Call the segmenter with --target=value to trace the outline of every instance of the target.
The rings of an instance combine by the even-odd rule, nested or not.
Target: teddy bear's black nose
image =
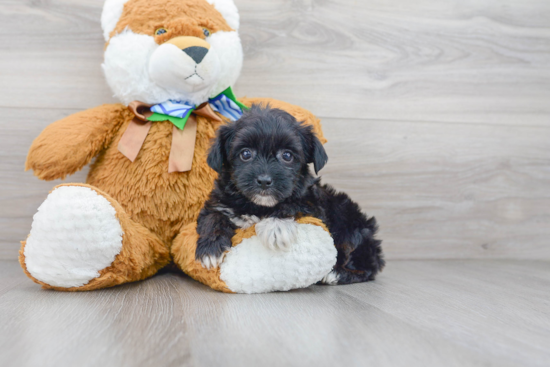
[[[184,52],[188,55],[198,64],[200,64],[206,55],[209,51],[207,48],[203,47],[195,46],[191,46],[193,47],[189,47],[182,50]]]

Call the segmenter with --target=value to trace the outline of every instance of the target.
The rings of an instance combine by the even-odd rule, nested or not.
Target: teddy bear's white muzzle
[[[167,43],[157,48],[150,58],[149,67],[149,73],[152,80],[158,85],[166,89],[182,93],[188,92],[191,93],[211,88],[215,84],[219,77],[221,69],[220,62],[216,52],[213,48],[209,50],[199,47],[190,47],[182,50],[173,44]]]

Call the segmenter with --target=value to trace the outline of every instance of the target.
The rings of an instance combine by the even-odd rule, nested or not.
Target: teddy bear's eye
[[[164,28],[159,28],[155,31],[155,35],[159,36],[167,33],[167,30]]]
[[[206,29],[208,28],[203,28],[203,35],[204,33],[205,37],[209,37],[211,34],[210,30]]]

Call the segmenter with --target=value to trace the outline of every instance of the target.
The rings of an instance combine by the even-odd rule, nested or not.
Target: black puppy
[[[273,248],[286,249],[295,241],[297,223],[293,220],[298,216],[314,216],[324,221],[332,236],[338,252],[336,267],[322,282],[329,284],[346,284],[373,280],[384,265],[380,240],[373,238],[377,230],[376,218],[367,219],[356,203],[343,193],[336,193],[332,187],[320,184],[320,179],[314,178],[310,172],[308,164],[313,163],[316,173],[324,167],[328,158],[321,143],[312,131],[311,127],[297,122],[295,118],[282,110],[253,106],[241,119],[220,128],[216,140],[209,153],[207,164],[220,174],[214,189],[199,216],[197,229],[199,236],[195,257],[207,268],[219,266],[225,251],[231,249],[231,240],[237,227],[246,228],[256,223],[256,232],[264,244]]]

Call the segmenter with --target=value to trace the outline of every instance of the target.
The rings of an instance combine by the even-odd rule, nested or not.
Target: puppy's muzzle
[[[197,37],[182,36],[171,39],[165,43],[174,45],[180,49],[190,57],[195,63],[200,64],[208,53],[210,49],[210,44],[204,40]]]
[[[273,181],[271,177],[268,175],[264,175],[266,174],[258,176],[257,180],[257,184],[264,190],[271,186],[272,186]]]

